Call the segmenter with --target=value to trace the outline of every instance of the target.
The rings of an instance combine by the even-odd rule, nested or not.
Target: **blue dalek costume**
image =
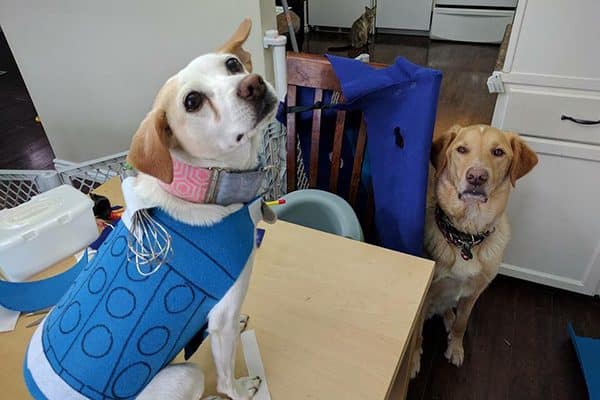
[[[256,200],[211,226],[193,226],[177,221],[158,208],[146,209],[148,221],[164,228],[170,238],[169,250],[162,263],[140,263],[130,245],[132,237],[126,224],[122,220],[101,246],[92,261],[81,266],[81,271],[70,288],[34,334],[26,355],[24,368],[25,380],[32,395],[37,399],[134,399],[160,370],[166,366],[191,342],[197,341],[192,351],[199,345],[197,337],[204,338],[210,311],[234,284],[249,261],[254,248],[255,225],[262,215],[261,200]],[[157,235],[143,237],[145,247],[153,246],[147,240],[155,240]]]

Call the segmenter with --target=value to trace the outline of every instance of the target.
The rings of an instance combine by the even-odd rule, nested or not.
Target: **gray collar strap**
[[[257,170],[245,171],[232,171],[217,169],[212,169],[211,184],[205,198],[204,203],[212,203],[225,206],[236,203],[247,203],[253,200],[260,195],[259,191],[263,182],[265,172],[263,168]]]

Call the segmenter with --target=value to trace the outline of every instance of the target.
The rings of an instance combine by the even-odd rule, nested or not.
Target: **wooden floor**
[[[453,367],[444,357],[446,334],[441,320],[433,319],[426,324],[421,374],[410,384],[408,400],[578,400],[587,398],[584,380],[566,330],[567,322],[572,322],[578,334],[600,337],[600,302],[592,298],[505,277],[498,277],[481,297],[473,312],[465,339],[465,362],[461,368]],[[370,50],[372,61],[390,63],[399,55],[415,63],[442,70],[443,77],[435,132],[442,131],[454,124],[490,123],[496,98],[487,92],[486,81],[493,70],[499,46],[437,42],[421,37],[378,35]],[[305,43],[305,51],[322,54],[327,52],[328,47],[346,44],[346,35],[313,32]],[[354,56],[345,52],[330,53]]]
[[[0,29],[0,70],[7,72],[0,76],[0,169],[49,169],[53,167],[54,155],[41,124],[36,122],[35,118],[37,114],[17,66],[2,31]]]
[[[464,341],[465,361],[461,368],[454,367],[445,359],[446,335],[442,321],[437,318],[426,323],[424,334],[424,350],[421,373],[410,383],[408,399],[413,400],[431,399],[442,400],[573,400],[587,399],[585,384],[574,350],[567,333],[567,323],[571,321],[578,335],[600,337],[600,302],[594,298],[571,293],[506,277],[498,277],[482,295],[474,309]]]

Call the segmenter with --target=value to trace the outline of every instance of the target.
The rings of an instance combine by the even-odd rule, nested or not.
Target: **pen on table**
[[[279,200],[270,201],[266,201],[265,204],[269,206],[274,206],[279,205],[286,204],[286,200],[284,199],[277,199]]]

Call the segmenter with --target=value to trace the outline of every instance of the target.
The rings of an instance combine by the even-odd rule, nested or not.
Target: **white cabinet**
[[[507,86],[506,92],[499,97],[496,119],[502,122],[503,126],[518,130],[527,135],[600,145],[600,124],[594,125],[586,125],[578,124],[568,120],[561,120],[562,115],[580,119],[591,119],[600,120],[600,92],[575,90],[550,87],[542,87],[512,84]]]
[[[432,0],[377,0],[377,11],[376,28],[408,30],[428,31],[430,27],[432,4]]]
[[[308,3],[308,25],[315,26],[350,28],[352,24],[359,16],[363,14],[365,10],[365,6],[371,6],[371,0],[310,0]]]
[[[512,228],[512,239],[507,249],[501,270],[504,274],[574,291],[589,294],[595,293],[600,276],[600,146],[565,142],[536,138],[527,138],[527,142],[538,153],[539,163],[530,174],[518,182],[509,204],[508,213]]]
[[[600,120],[600,53],[595,50],[600,33],[600,25],[595,21],[600,12],[600,2],[593,0],[581,0],[576,3],[566,1],[520,0],[517,9],[504,65],[500,74],[505,90],[498,96],[492,124],[502,129],[520,132],[539,156],[540,162],[530,175],[517,182],[517,187],[510,201],[508,212],[511,220],[513,236],[506,252],[501,273],[586,294],[598,294],[600,279],[600,125],[586,125],[560,119],[562,115],[593,121]]]
[[[431,39],[437,39],[457,41],[485,43],[501,43],[507,25],[511,23],[514,15],[514,11],[509,10],[458,8],[448,8],[436,7],[433,12],[430,35]]]
[[[519,0],[516,19],[522,19],[513,30],[519,37],[518,42],[510,41],[514,48],[513,57],[510,68],[514,72],[542,75],[548,77],[558,77],[580,79],[596,79],[600,77],[600,53],[598,49],[598,42],[600,38],[600,27],[598,23],[598,17],[600,10],[600,2],[596,0],[579,0],[575,1],[557,0],[552,1],[542,0]]]
[[[415,31],[429,31],[432,6],[432,0],[379,0],[375,1],[367,0],[309,0],[308,5],[309,25],[316,26],[350,28],[352,24],[364,11],[364,7],[377,3],[376,26],[378,28]]]
[[[467,7],[474,8],[515,8],[517,4],[517,0],[436,0],[435,2],[436,6],[457,6],[465,8]]]

